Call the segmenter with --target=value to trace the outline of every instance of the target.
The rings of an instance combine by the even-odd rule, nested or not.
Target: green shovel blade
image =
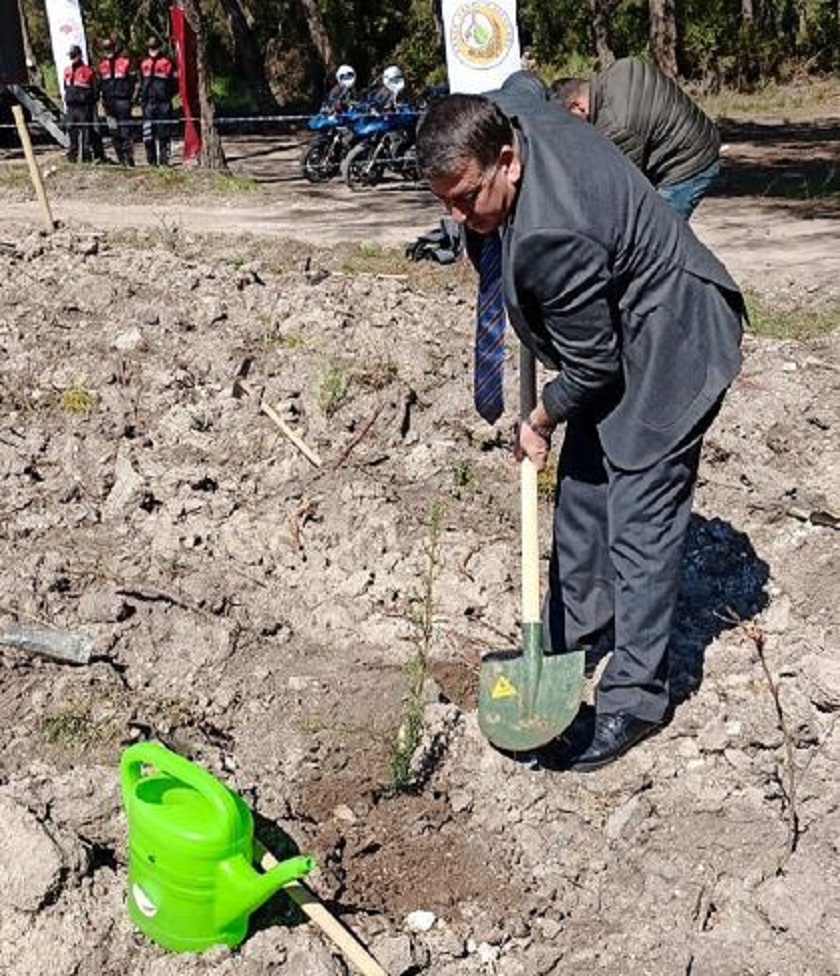
[[[481,664],[478,715],[479,725],[483,735],[496,747],[511,752],[529,751],[545,745],[564,731],[578,714],[584,687],[584,651],[575,651],[545,656],[542,651],[542,627],[540,623],[523,624],[523,651],[497,651],[484,656]]]

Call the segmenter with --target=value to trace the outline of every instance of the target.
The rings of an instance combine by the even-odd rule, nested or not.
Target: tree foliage
[[[537,65],[550,80],[556,74],[578,74],[618,56],[633,55],[663,59],[670,49],[672,71],[708,90],[727,85],[743,88],[807,71],[831,71],[840,68],[839,0],[666,0],[519,0],[520,34]],[[440,22],[440,0],[257,0],[200,0],[213,74],[229,79],[224,91],[239,92],[240,102],[258,112],[275,103],[312,107],[331,84],[333,73],[340,62],[353,64],[362,85],[372,82],[388,63],[399,63],[416,89],[446,78]],[[89,39],[118,35],[139,53],[149,32],[168,35],[168,2],[160,0],[83,0],[83,12]],[[35,56],[46,63],[51,57],[43,0],[21,0]],[[665,23],[653,23],[664,14]]]

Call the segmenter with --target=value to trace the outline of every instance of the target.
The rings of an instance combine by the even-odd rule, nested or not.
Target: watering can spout
[[[219,866],[219,901],[217,905],[217,925],[223,927],[253,912],[281,888],[290,882],[304,877],[315,865],[315,859],[304,854],[285,860],[263,874],[257,872],[244,856],[238,854],[223,861]]]

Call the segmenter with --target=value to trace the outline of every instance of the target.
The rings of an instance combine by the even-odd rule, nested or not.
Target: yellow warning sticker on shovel
[[[516,697],[518,693],[517,689],[509,679],[503,675],[499,675],[491,691],[491,699],[496,700],[511,697]]]

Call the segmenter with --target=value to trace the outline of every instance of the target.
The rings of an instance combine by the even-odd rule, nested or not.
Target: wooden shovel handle
[[[332,915],[316,895],[301,881],[293,881],[281,888],[340,950],[344,955],[363,976],[390,976],[387,972],[340,921]],[[255,854],[260,860],[261,867],[266,871],[276,866],[279,862],[259,842],[255,842]]]
[[[537,468],[530,459],[526,458],[521,462],[521,575],[522,597],[522,624],[536,623],[540,621],[538,521],[538,475]]]
[[[521,578],[522,624],[536,623],[540,620],[538,524],[538,472],[533,462],[526,458],[521,463]],[[534,355],[525,345],[520,344],[520,411],[523,420],[527,418],[536,405],[536,367]]]

